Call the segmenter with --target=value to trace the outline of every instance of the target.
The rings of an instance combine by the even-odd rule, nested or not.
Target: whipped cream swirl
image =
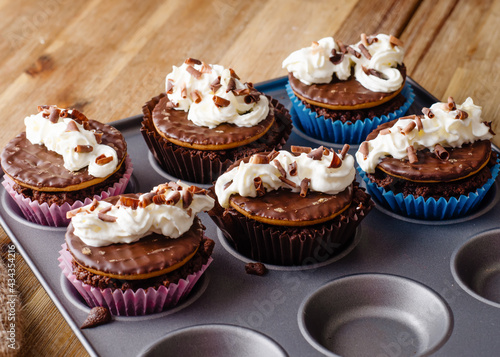
[[[238,166],[220,176],[215,185],[215,191],[221,206],[225,208],[229,207],[230,195],[237,194],[244,197],[257,197],[257,190],[254,183],[255,178],[260,177],[264,188],[268,191],[283,188],[287,188],[295,192],[300,192],[300,186],[303,179],[310,179],[309,190],[333,195],[343,191],[353,182],[355,177],[354,160],[353,156],[346,154],[343,158],[339,156],[341,163],[340,167],[334,168],[329,168],[334,155],[332,151],[318,159],[314,159],[303,153],[297,156],[289,152],[282,150],[269,164],[252,163],[252,157],[248,163],[241,161]],[[275,161],[279,162],[281,166],[286,172],[286,178],[295,184],[295,189],[280,179],[281,174]],[[290,175],[290,167],[296,163],[296,175]]]
[[[336,65],[330,60],[334,52],[340,55],[341,49],[333,37],[327,37],[315,42],[309,47],[303,48],[292,53],[282,62],[282,67],[287,69],[296,78],[306,85],[328,83],[332,80],[334,75],[340,80],[347,80],[351,75],[351,68],[354,67],[354,77],[364,87],[374,92],[380,92],[389,93],[397,90],[402,86],[404,79],[400,72],[396,67],[403,64],[404,49],[391,41],[391,35],[379,34],[370,38],[369,44],[361,41],[351,47],[359,54],[357,56],[349,52],[344,53],[341,61],[335,61]],[[365,55],[361,49],[363,45],[370,55]]]
[[[380,160],[386,156],[391,156],[397,159],[408,158],[407,147],[412,146],[417,150],[428,148],[432,153],[436,144],[446,147],[460,147],[465,144],[480,140],[490,140],[493,136],[489,126],[483,122],[481,115],[482,107],[475,105],[470,97],[461,105],[456,105],[456,110],[449,110],[448,103],[437,102],[430,107],[430,113],[425,114],[421,119],[422,127],[421,131],[417,126],[407,133],[403,133],[405,128],[413,126],[414,118],[408,117],[401,118],[382,135],[381,133],[374,139],[365,142],[367,146],[368,156],[362,153],[361,146],[355,155],[360,168],[368,173],[373,173]],[[467,113],[467,119],[456,119],[463,115],[461,111]]]
[[[99,144],[97,141],[94,130],[86,130],[83,125],[68,117],[59,117],[53,122],[47,118],[47,110],[25,118],[26,134],[27,139],[33,144],[45,145],[47,149],[55,152],[63,157],[65,168],[70,171],[77,171],[83,168],[88,167],[89,174],[95,177],[106,177],[111,174],[116,170],[118,163],[117,153],[115,149],[107,145]],[[53,106],[61,113],[65,111],[71,115],[71,110],[62,110]],[[85,149],[79,153],[77,146]],[[102,161],[97,158],[110,158],[110,159]]]
[[[174,105],[174,109],[188,112],[187,118],[197,125],[212,128],[224,123],[228,123],[243,127],[249,127],[254,126],[266,118],[269,112],[269,102],[266,96],[260,94],[254,98],[248,97],[247,92],[256,91],[247,84],[243,84],[237,77],[232,70],[227,69],[220,65],[213,65],[190,63],[188,60],[179,67],[173,66],[173,71],[166,76],[166,90],[168,98]],[[223,102],[222,106],[215,103],[217,99]],[[238,95],[239,90],[243,93]]]
[[[86,245],[97,247],[120,243],[131,243],[153,233],[157,233],[172,239],[179,237],[190,229],[197,213],[211,209],[214,204],[214,199],[204,193],[198,193],[192,194],[192,200],[186,208],[183,191],[189,190],[188,185],[178,182],[182,190],[162,184],[150,192],[168,199],[176,192],[180,193],[180,198],[171,202],[159,204],[151,202],[143,207],[131,207],[119,203],[115,205],[104,201],[94,202],[98,205],[91,211],[92,204],[79,209],[72,218],[71,222],[74,228],[74,234],[80,238]],[[150,193],[140,195],[139,202],[146,200]],[[108,217],[112,217],[113,221],[109,221]]]

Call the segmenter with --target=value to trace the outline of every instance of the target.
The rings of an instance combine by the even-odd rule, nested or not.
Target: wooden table
[[[202,0],[112,1],[23,0],[16,1],[0,0],[1,31],[0,54],[0,148],[24,128],[23,117],[36,112],[37,104],[52,104],[80,109],[89,117],[108,122],[140,113],[143,102],[164,90],[164,78],[173,65],[180,65],[185,58],[192,57],[233,67],[242,79],[256,83],[285,75],[280,63],[293,50],[307,46],[313,41],[329,35],[348,43],[357,41],[360,33],[391,33],[406,43],[405,63],[410,76],[442,101],[451,95],[460,103],[470,95],[478,105],[483,106],[483,118],[494,123],[493,128],[499,131],[500,97],[500,46],[496,43],[500,27],[500,1],[417,0],[397,1],[372,0],[312,1],[293,0],[259,1]],[[23,305],[23,315],[26,321],[24,346],[21,355],[54,356],[84,356],[86,352],[25,263],[20,255],[17,259],[17,281]],[[0,246],[5,246],[10,240],[0,228]]]

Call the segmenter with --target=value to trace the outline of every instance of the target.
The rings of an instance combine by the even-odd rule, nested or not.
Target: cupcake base
[[[203,265],[199,271],[189,275],[185,279],[181,279],[175,284],[170,284],[169,287],[162,286],[157,289],[153,288],[134,290],[130,289],[123,291],[118,289],[112,290],[111,288],[101,289],[93,287],[78,280],[72,272],[72,257],[67,248],[63,243],[58,260],[63,273],[69,281],[83,297],[89,307],[102,306],[108,308],[113,315],[126,316],[138,316],[156,313],[175,306],[187,296],[213,260],[210,256],[207,263]]]
[[[218,178],[235,161],[243,157],[250,156],[255,153],[265,151],[280,150],[286,142],[291,132],[292,127],[290,115],[287,109],[275,99],[270,98],[275,114],[275,123],[263,137],[249,144],[234,149],[222,150],[207,150],[207,151],[191,149],[176,145],[159,135],[152,121],[152,113],[155,107],[166,94],[163,93],[151,99],[143,108],[144,117],[141,128],[141,132],[152,154],[163,170],[175,177],[186,181],[203,184],[210,184]]]
[[[300,123],[306,134],[314,138],[333,143],[339,143],[358,144],[365,140],[368,134],[381,124],[399,118],[405,114],[414,100],[415,95],[410,84],[406,83],[401,93],[406,99],[404,103],[400,108],[393,112],[377,117],[361,119],[354,122],[348,121],[344,123],[340,120],[336,120],[326,119],[310,109],[298,98],[295,95],[289,83],[285,87],[294,109],[291,113],[294,118]]]
[[[368,191],[378,202],[395,213],[418,219],[437,220],[456,218],[466,215],[472,211],[477,207],[493,184],[498,174],[500,167],[498,159],[495,165],[490,168],[492,177],[481,187],[467,195],[462,195],[458,198],[452,197],[447,199],[443,197],[436,199],[432,197],[425,199],[423,197],[410,195],[405,196],[401,193],[396,194],[391,191],[387,191],[370,180],[366,173],[358,167],[358,172],[365,183]]]
[[[372,208],[374,204],[369,195],[355,184],[353,201],[350,206],[345,212],[331,220],[324,223],[305,227],[287,227],[265,224],[246,217],[233,209],[224,209],[218,205],[208,213],[237,252],[253,260],[276,265],[303,265],[319,263],[327,259],[342,249],[355,232],[356,228]]]
[[[133,166],[130,157],[127,155],[125,159],[125,171],[122,177],[112,186],[91,198],[87,198],[83,201],[79,200],[70,205],[68,202],[61,205],[44,203],[40,203],[32,200],[17,192],[13,189],[14,181],[5,174],[2,184],[21,210],[26,219],[31,222],[42,225],[47,226],[59,227],[68,225],[71,220],[65,217],[67,212],[92,203],[93,198],[100,200],[113,196],[123,194],[133,172]]]

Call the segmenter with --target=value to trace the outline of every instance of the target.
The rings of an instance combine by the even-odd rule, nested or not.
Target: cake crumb
[[[86,319],[80,328],[82,329],[95,327],[100,325],[105,324],[111,321],[111,314],[108,308],[99,306],[97,307],[93,307],[90,311]]]
[[[250,262],[245,265],[245,270],[247,274],[262,276],[266,274],[268,270],[264,264],[259,262],[253,263]]]

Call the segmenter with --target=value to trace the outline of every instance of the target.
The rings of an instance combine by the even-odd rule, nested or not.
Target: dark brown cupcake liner
[[[355,183],[355,188],[353,201],[347,211],[327,222],[306,227],[288,227],[274,226],[256,221],[245,216],[232,209],[225,210],[219,205],[209,212],[210,216],[228,240],[239,253],[253,260],[276,265],[302,265],[319,263],[328,259],[344,248],[346,244],[353,235],[361,222],[374,205],[369,195]]]
[[[149,100],[143,107],[143,121],[140,129],[149,149],[162,169],[173,176],[186,181],[204,184],[212,183],[235,161],[243,157],[250,156],[258,152],[265,151],[280,150],[286,142],[292,130],[291,117],[286,108],[276,100],[269,97],[275,112],[275,117],[280,135],[275,142],[266,142],[269,138],[268,134],[254,142],[234,149],[217,151],[205,151],[186,148],[173,144],[158,134],[152,120],[152,113],[155,107],[165,95],[165,92]]]

